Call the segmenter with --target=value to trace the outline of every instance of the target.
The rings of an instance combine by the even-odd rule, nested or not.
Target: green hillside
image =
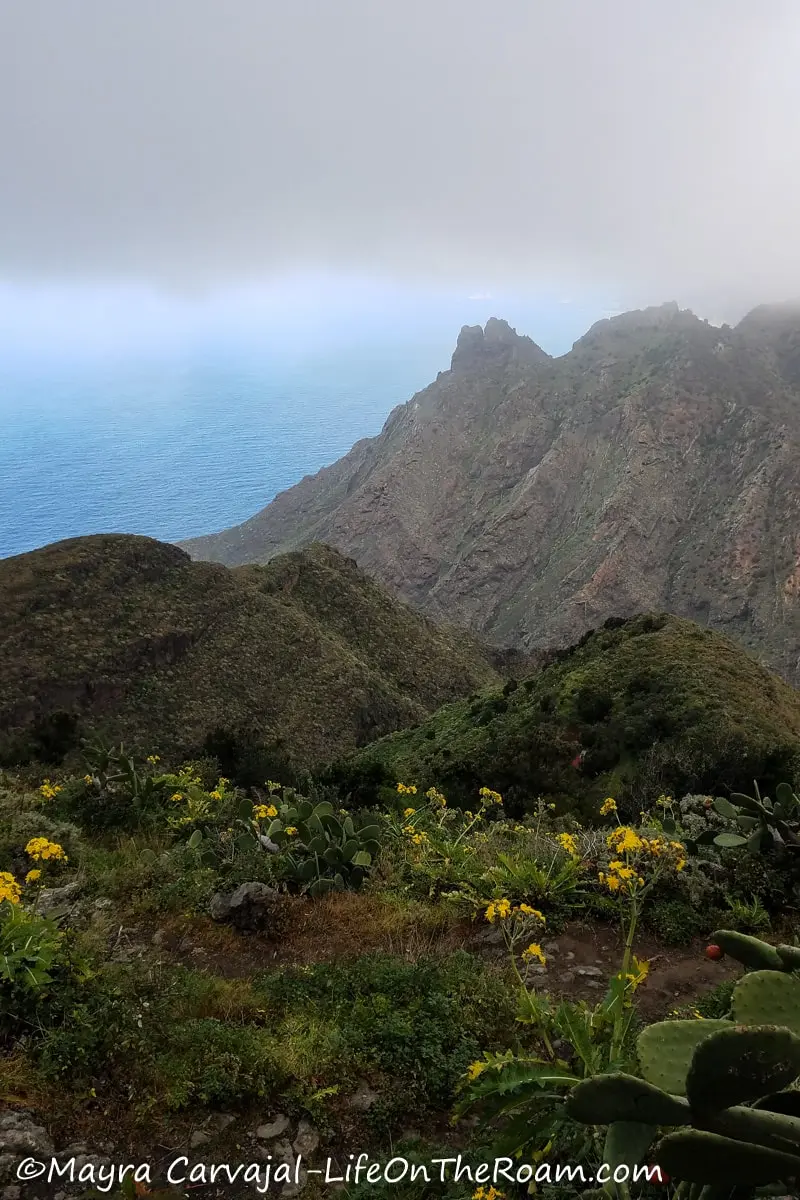
[[[500,678],[481,648],[469,636],[442,629],[391,597],[339,553],[319,544],[275,560],[265,567],[230,568],[193,561],[180,549],[142,537],[101,535],[65,541],[0,562],[0,677],[0,751],[6,764],[33,757],[58,758],[82,733],[97,732],[166,754],[193,752],[217,729],[279,746],[288,760],[309,767],[390,731],[422,719],[441,704]]]
[[[660,791],[677,794],[751,787],[754,777],[766,783],[797,776],[800,750],[800,695],[728,638],[685,619],[659,614],[609,622],[573,647],[560,653],[535,677],[447,705],[414,729],[397,732],[367,747],[336,768],[336,776],[349,787],[369,791],[376,781],[406,781],[442,787],[450,797],[468,799],[482,784],[498,790],[517,809],[527,807],[540,793],[572,806],[613,794],[634,809]]]

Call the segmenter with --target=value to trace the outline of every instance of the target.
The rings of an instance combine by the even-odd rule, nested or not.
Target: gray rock
[[[289,1118],[283,1114],[277,1114],[271,1122],[263,1124],[256,1129],[255,1134],[256,1138],[260,1140],[270,1140],[278,1137],[286,1131],[290,1123]]]
[[[21,1186],[14,1184],[10,1184],[3,1188],[0,1194],[2,1196],[2,1200],[20,1200],[21,1192]]]
[[[243,931],[279,932],[282,924],[282,917],[285,910],[285,898],[274,889],[259,881],[252,881],[241,884],[232,894],[216,893],[209,903],[209,913],[213,920],[220,922],[228,922]]]
[[[68,907],[76,900],[82,889],[83,885],[77,880],[57,888],[46,888],[39,892],[37,903],[37,911],[45,917],[61,907]]]
[[[307,1159],[315,1152],[319,1145],[320,1136],[317,1130],[305,1119],[301,1119],[299,1123],[293,1146],[294,1153]]]
[[[370,1088],[366,1081],[360,1081],[358,1088],[349,1101],[350,1107],[358,1111],[368,1111],[380,1098],[379,1094]]]
[[[197,1129],[191,1135],[189,1141],[190,1148],[195,1149],[209,1143],[211,1139],[210,1134],[202,1129]]]
[[[221,1133],[236,1120],[236,1116],[230,1113],[218,1112],[211,1115],[206,1123],[213,1128],[216,1132]]]
[[[602,968],[595,966],[582,966],[574,968],[577,975],[589,977],[599,977],[604,975],[605,973]]]
[[[26,1112],[9,1111],[0,1114],[0,1183],[12,1186],[16,1184],[15,1172],[21,1158],[30,1156],[39,1159],[47,1159],[54,1154],[54,1146],[45,1129],[34,1122],[30,1114]]]

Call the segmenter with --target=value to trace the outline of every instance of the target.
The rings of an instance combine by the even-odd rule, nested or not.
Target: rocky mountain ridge
[[[800,682],[800,305],[761,306],[733,327],[715,327],[672,303],[599,321],[563,356],[554,359],[500,320],[462,329],[448,372],[391,413],[378,437],[358,442],[342,459],[277,496],[264,510],[238,527],[184,544],[193,557],[229,563],[259,562],[312,541],[324,541],[355,557],[361,566],[425,613],[466,625],[484,637],[526,648],[571,641],[609,616],[628,616],[643,610],[666,610],[731,633],[791,681]]]

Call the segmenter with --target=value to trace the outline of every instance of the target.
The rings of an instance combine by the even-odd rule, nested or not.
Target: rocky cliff
[[[800,681],[800,306],[762,306],[735,327],[716,328],[673,303],[600,321],[563,357],[553,358],[498,319],[461,332],[449,372],[391,413],[379,437],[359,442],[339,461],[281,494],[254,518],[230,530],[185,544],[192,556],[231,564],[266,561],[275,554],[320,539],[355,557],[361,566],[426,613],[470,626],[485,637],[527,648],[571,640],[611,615],[627,616],[642,610],[666,610],[732,633],[790,680]]]

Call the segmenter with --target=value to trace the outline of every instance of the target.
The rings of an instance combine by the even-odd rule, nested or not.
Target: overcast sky
[[[513,287],[603,288],[630,303],[675,299],[711,316],[800,293],[800,0],[325,0],[0,0],[0,283],[141,282],[190,296],[303,270],[325,270],[472,292]]]

